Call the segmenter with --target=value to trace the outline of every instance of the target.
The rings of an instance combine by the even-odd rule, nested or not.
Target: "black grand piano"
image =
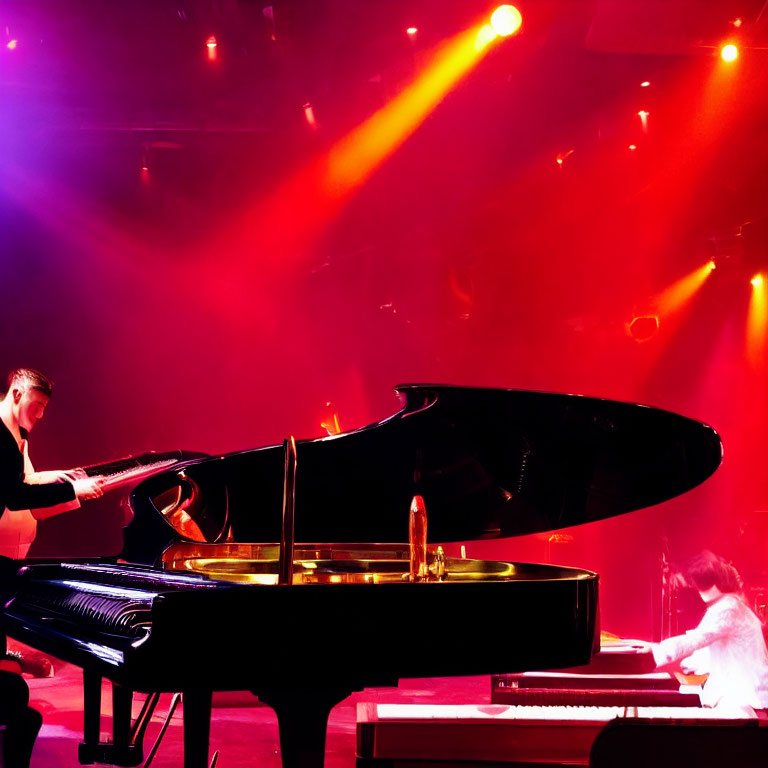
[[[130,722],[133,692],[183,692],[186,768],[206,767],[212,690],[251,690],[278,712],[284,767],[321,767],[329,708],[362,687],[396,685],[399,677],[467,675],[573,666],[588,662],[598,639],[598,575],[587,571],[551,566],[446,558],[436,543],[540,532],[598,520],[661,502],[695,487],[714,472],[721,460],[721,442],[712,428],[669,412],[630,404],[561,394],[424,385],[397,386],[403,408],[387,420],[346,434],[218,456],[176,461],[140,483],[129,496],[134,515],[119,558],[90,562],[26,563],[13,577],[3,619],[9,636],[84,668],[85,721],[79,760],[137,766],[142,760],[141,727]],[[98,735],[102,677],[113,682],[113,739],[103,744]],[[413,497],[424,499],[429,543],[414,535]]]

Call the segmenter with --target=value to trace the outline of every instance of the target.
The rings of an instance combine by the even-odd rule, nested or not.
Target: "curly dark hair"
[[[722,593],[729,593],[742,592],[743,582],[738,572],[731,563],[709,551],[705,551],[690,560],[686,569],[687,577],[699,591],[705,591],[716,585]]]

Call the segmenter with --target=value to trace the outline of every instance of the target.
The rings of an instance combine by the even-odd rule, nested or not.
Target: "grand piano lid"
[[[425,497],[430,542],[525,535],[596,521],[665,501],[700,484],[718,468],[722,455],[720,438],[711,427],[677,414],[639,405],[580,396],[527,391],[410,384],[395,387],[406,402],[398,413],[379,423],[333,437],[298,441],[295,538],[296,542],[407,542],[409,505],[414,493]],[[188,513],[196,517],[207,541],[265,542],[279,540],[284,460],[280,445],[198,461],[151,478],[136,489],[131,497],[135,509],[154,504],[178,483],[194,485],[197,502],[185,505]]]

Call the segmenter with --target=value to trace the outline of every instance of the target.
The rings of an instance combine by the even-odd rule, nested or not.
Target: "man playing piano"
[[[711,552],[704,552],[691,562],[685,574],[685,582],[698,590],[707,608],[698,626],[685,634],[669,638],[651,646],[657,666],[667,666],[682,660],[682,669],[709,675],[702,692],[701,699],[704,706],[728,706],[740,708],[768,709],[768,655],[760,621],[743,600],[741,578],[734,567]]]
[[[8,389],[0,404],[0,527],[0,554],[6,557],[24,557],[34,537],[37,521],[29,509],[44,510],[52,514],[78,507],[81,500],[101,496],[100,480],[79,477],[77,473],[51,472],[34,473],[28,454],[27,435],[43,415],[52,393],[52,381],[36,370],[20,368],[12,371],[8,377]],[[9,768],[21,768],[28,765],[35,739],[41,724],[40,715],[28,706],[28,687],[20,675],[21,669],[11,661],[1,660],[0,667],[0,723],[4,728],[1,764]],[[5,638],[0,634],[0,658],[5,654]]]
[[[35,536],[37,520],[79,507],[80,500],[101,496],[100,481],[80,474],[76,471],[65,472],[59,471],[35,472],[29,459],[27,441],[27,435],[43,416],[52,394],[53,384],[44,374],[29,368],[18,368],[9,373],[7,391],[0,403],[0,508],[0,555],[16,558],[24,558]]]
[[[36,473],[29,458],[27,442],[28,433],[43,416],[52,394],[53,382],[43,374],[27,367],[12,370],[8,377],[8,389],[0,404],[0,556],[21,559],[25,557],[35,536],[38,520],[78,507],[81,500],[101,496],[100,481],[80,476],[78,472],[49,471]],[[50,673],[50,664],[46,659],[38,670],[31,654],[25,661],[25,670],[38,676]]]

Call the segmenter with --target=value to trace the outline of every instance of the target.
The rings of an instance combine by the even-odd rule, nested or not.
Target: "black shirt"
[[[0,517],[6,508],[13,510],[43,508],[74,500],[75,494],[73,485],[66,481],[62,481],[37,485],[24,483],[24,458],[13,435],[0,419]]]

